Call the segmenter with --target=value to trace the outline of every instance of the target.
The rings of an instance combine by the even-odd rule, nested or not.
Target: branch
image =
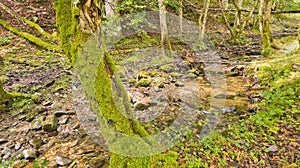
[[[61,48],[55,45],[50,44],[46,42],[45,42],[39,38],[34,36],[34,35],[21,31],[15,28],[5,21],[1,19],[0,20],[0,25],[1,25],[6,29],[14,33],[23,37],[33,43],[39,46],[47,49],[53,51],[59,51],[60,53],[61,49]]]
[[[24,22],[36,29],[39,33],[53,40],[54,41],[59,40],[57,39],[59,38],[55,37],[44,30],[37,24],[36,23],[29,20],[24,17],[21,16],[12,10],[8,7],[4,5],[4,4],[0,2],[0,7],[15,17],[22,20]]]

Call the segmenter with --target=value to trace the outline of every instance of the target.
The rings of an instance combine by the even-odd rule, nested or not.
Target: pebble
[[[270,152],[274,152],[278,151],[278,147],[276,145],[272,145],[268,147],[268,149]]]
[[[57,126],[58,121],[57,117],[54,115],[50,115],[49,117],[48,115],[45,121],[43,121],[42,128],[44,131],[50,131],[48,132],[54,131],[58,128],[58,124]]]
[[[30,160],[36,158],[36,156],[37,156],[35,151],[32,149],[27,149],[23,151],[24,157],[26,159]]]
[[[72,162],[73,161],[69,158],[64,156],[57,155],[56,158],[56,163],[61,166],[65,166],[71,164]]]
[[[175,86],[179,87],[183,87],[184,85],[185,84],[181,82],[177,82],[176,81]]]
[[[66,124],[69,118],[69,116],[61,116],[59,119],[59,123],[62,124]]]
[[[236,106],[228,106],[223,108],[222,107],[222,111],[225,113],[231,113],[237,110]]]
[[[41,147],[43,143],[43,141],[39,138],[34,138],[30,140],[29,143],[29,144],[33,146],[33,148],[37,149]]]
[[[21,146],[21,143],[17,142],[14,147],[15,150],[19,150]]]
[[[134,104],[134,108],[137,110],[145,110],[149,108],[150,106],[150,101],[146,100],[143,100],[139,101]]]
[[[31,129],[34,130],[38,130],[42,128],[42,124],[45,117],[43,116],[42,116],[38,118],[33,120],[31,123]]]
[[[63,111],[56,111],[55,113],[54,111],[54,114],[56,117],[60,117],[64,115],[69,115],[69,112]]]
[[[9,140],[5,139],[0,138],[0,144],[3,144],[9,142],[7,141]]]

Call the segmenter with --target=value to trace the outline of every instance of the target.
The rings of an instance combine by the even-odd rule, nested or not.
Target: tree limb
[[[1,25],[6,29],[18,35],[23,37],[33,43],[39,46],[47,49],[53,51],[61,51],[61,48],[55,45],[50,44],[33,35],[19,30],[15,28],[5,21],[1,19],[0,20],[0,25]]]

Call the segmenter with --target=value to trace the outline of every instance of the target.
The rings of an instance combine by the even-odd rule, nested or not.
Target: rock
[[[188,73],[187,78],[194,79],[198,78],[197,77],[197,75],[193,73]]]
[[[25,116],[27,115],[21,115],[19,118],[20,121],[25,121],[27,117]]]
[[[160,82],[156,82],[156,86],[160,88],[163,88],[164,87],[164,83]]]
[[[45,117],[43,116],[42,116],[38,118],[33,120],[31,123],[31,129],[34,130],[38,130],[42,128],[43,121]]]
[[[6,139],[0,138],[0,144],[3,144],[8,142],[8,140]]]
[[[294,70],[300,70],[300,64],[297,64],[297,63],[293,65],[292,68]]]
[[[56,158],[56,163],[61,166],[65,166],[71,164],[72,162],[73,161],[69,158],[64,156],[57,155]]]
[[[181,74],[177,72],[171,72],[170,75],[175,78],[179,78],[182,77],[182,74]]]
[[[174,69],[172,65],[170,64],[165,64],[167,65],[163,65],[159,68],[162,70],[166,72],[170,72],[175,70]]]
[[[69,118],[69,116],[61,116],[59,119],[59,123],[62,124],[66,124]]]
[[[60,117],[64,115],[69,115],[69,112],[63,111],[56,111],[55,113],[54,111],[54,114],[56,117]]]
[[[268,147],[268,149],[270,152],[274,152],[278,151],[278,147],[276,145],[272,145]]]
[[[149,108],[150,106],[150,101],[148,100],[144,100],[146,99],[139,101],[134,104],[134,108],[137,110],[145,110]]]
[[[235,111],[236,111],[237,107],[236,109],[236,106],[229,106],[222,108],[222,111],[225,113],[231,113]]]
[[[30,140],[29,143],[29,144],[33,146],[33,148],[37,149],[41,147],[43,143],[43,141],[39,138],[34,138]]]
[[[151,79],[149,78],[143,78],[145,79],[140,79],[137,84],[140,86],[147,87],[151,84]]]
[[[19,150],[21,146],[21,143],[17,142],[14,147],[15,150]]]
[[[179,87],[183,87],[184,85],[185,84],[181,82],[177,82],[176,81],[175,86]]]
[[[52,104],[52,101],[45,101],[43,102],[42,103],[43,106],[48,106]]]
[[[35,159],[37,155],[36,156],[36,152],[32,149],[27,149],[23,151],[24,157],[26,159],[31,160]]]
[[[93,168],[103,167],[106,161],[105,160],[103,157],[104,156],[99,156],[97,157],[96,157],[90,160],[88,164],[88,167]]]
[[[46,120],[44,121],[42,125],[42,129],[45,131],[50,131],[48,132],[54,131],[58,128],[58,124],[57,126],[58,121],[57,117],[54,115],[49,115],[51,116],[47,116]]]
[[[7,152],[2,158],[5,160],[9,158],[12,154],[11,152]]]

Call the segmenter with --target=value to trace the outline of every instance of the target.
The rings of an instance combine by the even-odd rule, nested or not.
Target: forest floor
[[[253,35],[247,40],[236,45],[232,45],[226,42],[219,32],[224,31],[222,26],[212,24],[208,26],[209,34],[217,43],[216,47],[224,63],[227,75],[226,96],[226,107],[236,107],[223,116],[215,133],[199,144],[194,144],[193,140],[201,128],[201,124],[195,126],[187,137],[170,150],[178,152],[178,164],[183,167],[296,167],[300,165],[300,153],[299,96],[299,58],[300,52],[295,50],[298,46],[293,26],[297,23],[290,18],[291,23],[288,30],[284,30],[280,24],[273,25],[274,35],[280,48],[276,50],[274,55],[267,59],[260,57],[260,47],[259,36]],[[27,94],[31,96],[15,98],[14,102],[8,106],[6,111],[0,111],[0,157],[2,161],[0,167],[44,167],[55,167],[59,166],[66,167],[108,167],[109,154],[86,133],[75,112],[72,97],[74,71],[64,54],[44,50],[0,27],[0,54],[4,62],[4,72],[1,77],[7,91]],[[49,2],[35,3],[31,1],[25,6],[22,1],[3,1],[20,14],[36,22],[49,32],[55,32],[54,10],[48,6]],[[211,91],[207,80],[203,79],[200,83],[204,110]],[[145,126],[151,134],[160,129],[164,128],[169,116],[167,115],[157,122]],[[8,15],[2,15],[15,26],[25,31],[37,34],[34,30],[29,29],[25,24]],[[132,87],[134,91],[128,94],[145,93],[145,87]],[[163,163],[157,163],[156,167],[168,166]],[[201,113],[199,121],[205,118],[205,113]],[[174,81],[174,85],[181,87],[179,81]],[[144,114],[137,113],[141,118],[145,118]],[[151,76],[153,81],[159,78]],[[165,82],[165,88],[169,83]],[[177,74],[173,74],[175,79]],[[139,95],[134,98],[139,99]]]

